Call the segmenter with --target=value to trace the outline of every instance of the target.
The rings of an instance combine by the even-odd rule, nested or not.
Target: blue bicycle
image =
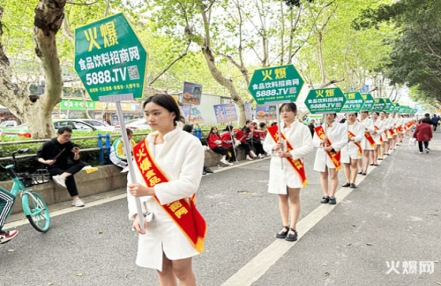
[[[13,182],[12,188],[9,192],[16,196],[20,194],[22,201],[22,205],[23,211],[30,223],[36,230],[40,232],[45,232],[49,230],[50,224],[50,217],[48,209],[46,204],[42,197],[36,192],[31,189],[27,189],[24,183],[17,175],[14,171],[15,166],[17,166],[17,162],[15,156],[17,154],[22,154],[28,152],[29,148],[20,149],[12,153],[13,164],[8,165],[4,166],[0,164],[0,166],[7,171],[9,175]],[[0,187],[4,191],[8,191],[1,187]]]

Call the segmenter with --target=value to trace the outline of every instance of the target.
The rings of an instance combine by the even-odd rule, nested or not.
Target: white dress
[[[381,145],[381,142],[380,137],[381,139],[384,133],[384,128],[383,123],[378,117],[376,121],[372,120],[372,121],[374,125],[374,129],[378,129],[373,136],[374,139],[377,145]],[[378,128],[375,128],[376,127]],[[384,138],[383,139],[384,141]]]
[[[348,139],[347,132],[345,124],[334,122],[330,128],[325,122],[323,126],[326,135],[329,139],[331,141],[331,145],[336,152],[340,151],[342,148],[348,144]],[[314,147],[318,148],[316,154],[313,170],[320,172],[325,172],[325,167],[336,169],[334,164],[327,153],[320,144],[320,138],[314,132],[313,143]]]
[[[164,135],[164,144],[154,145],[154,138],[157,134],[157,132],[150,133],[147,137],[149,148],[158,167],[165,173],[169,180],[167,183],[161,183],[154,186],[156,196],[162,205],[167,204],[185,198],[190,198],[198,189],[202,175],[202,172],[195,170],[202,170],[204,163],[204,151],[198,138],[178,128]],[[143,214],[148,211],[153,213],[153,219],[149,224],[145,235],[139,235],[136,264],[142,267],[146,267],[156,269],[162,271],[163,251],[167,258],[171,260],[183,259],[199,254],[176,224],[155,200],[152,196],[146,196],[140,197]],[[131,220],[137,212],[135,198],[129,193],[127,194],[129,214]],[[136,179],[136,182],[141,184],[146,185],[137,166],[134,166]],[[128,182],[131,183],[131,176],[128,174]]]
[[[371,119],[369,118],[365,118],[365,119],[360,121],[360,122],[365,128],[365,132],[369,132],[371,136],[374,132],[374,125]],[[361,142],[362,150],[372,150],[374,149],[370,144],[366,137],[364,136],[362,141]]]
[[[281,159],[276,152],[271,149],[276,145],[276,144],[270,134],[268,133],[264,140],[263,147],[266,152],[272,155],[270,166],[268,192],[274,194],[287,194],[286,187],[293,188],[302,188],[302,182],[297,173],[289,163],[286,157]],[[278,125],[283,125],[282,132],[295,150],[290,151],[293,159],[301,159],[313,150],[311,132],[307,126],[295,120],[289,128],[284,128],[284,123]],[[283,170],[282,167],[282,159],[283,159]]]
[[[358,154],[359,150],[358,148],[353,141],[350,141],[343,149],[342,147],[341,162],[344,163],[350,163],[350,159],[358,159],[363,158]],[[360,142],[364,137],[365,128],[362,124],[356,121],[353,125],[349,125],[347,120],[344,124],[346,126],[346,130],[352,132],[355,136],[354,138],[355,142]]]

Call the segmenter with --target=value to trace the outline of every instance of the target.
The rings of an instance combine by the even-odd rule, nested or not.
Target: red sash
[[[207,230],[206,222],[195,206],[195,195],[193,195],[191,199],[182,199],[165,205],[161,205],[157,197],[153,196],[156,201],[177,225],[195,248],[199,252],[201,253],[204,247],[204,240]],[[133,148],[135,161],[138,168],[147,186],[152,187],[159,183],[167,183],[169,180],[165,174],[155,163],[152,157],[149,149],[147,140],[145,139],[139,143]]]
[[[366,131],[365,133],[365,137],[368,141],[371,146],[371,147],[375,147],[376,144],[374,139],[369,132]]]
[[[341,169],[341,164],[340,159],[341,151],[335,152],[326,151],[326,152],[333,163],[337,171]],[[326,137],[324,129],[322,126],[318,126],[314,128],[317,135],[321,140],[326,140],[325,144],[328,146],[331,146],[332,144],[328,137]]]
[[[356,141],[352,142],[358,147],[358,153],[361,157],[362,153],[362,148],[360,142],[354,142]],[[355,136],[355,134],[354,134],[350,131],[348,129],[348,135],[350,139],[354,138]]]
[[[290,164],[292,166],[299,176],[301,180],[303,188],[304,187],[305,187],[308,181],[306,177],[306,175],[303,162],[299,159],[295,160],[291,157],[287,158],[286,158]],[[273,125],[267,129],[269,133],[277,145],[278,142],[279,144],[278,131],[278,127],[277,125]],[[292,146],[289,141],[287,141],[283,133],[281,132],[282,139],[287,143],[287,151],[295,150]]]
[[[391,135],[391,136],[395,135],[395,133],[392,127],[390,130],[389,128],[389,131]]]
[[[396,128],[397,130],[397,132],[402,132],[402,125],[401,125]]]
[[[375,124],[374,127],[375,132],[377,132],[379,129]],[[383,142],[382,136],[380,133],[380,142]]]

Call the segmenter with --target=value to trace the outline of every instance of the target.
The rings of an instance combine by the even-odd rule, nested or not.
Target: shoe
[[[7,242],[12,239],[19,233],[18,230],[12,230],[8,231],[0,231],[0,244],[6,243]]]
[[[254,158],[258,156],[252,151],[250,151],[250,155]]]
[[[246,160],[248,160],[252,161],[253,160],[248,154],[246,157]]]
[[[206,171],[205,171],[204,170],[202,174],[203,176],[208,174],[207,173]]]
[[[379,166],[379,164],[377,163],[375,164],[372,165],[374,166]]]
[[[349,183],[345,183],[345,184],[341,186],[343,187],[350,187],[351,184]]]
[[[372,164],[371,162],[370,166],[374,166],[373,162]]]
[[[287,235],[289,230],[289,226],[283,226],[281,230],[276,234],[276,238],[280,238],[282,239],[286,238]],[[285,230],[286,228],[286,232]]]
[[[419,154],[423,154],[423,152],[419,152]]]
[[[230,163],[225,159],[221,159],[220,162],[226,165],[229,165],[230,166],[234,164]]]
[[[261,154],[258,154],[259,159],[261,159],[265,157]]]
[[[353,183],[351,183],[350,186],[350,188],[356,188],[356,185]]]
[[[65,182],[65,178],[60,175],[55,175],[57,176],[53,176],[52,179],[57,185],[63,187],[63,188],[67,188]]]
[[[424,148],[430,151],[431,150],[428,146],[427,148]]]
[[[379,157],[378,160],[382,160],[384,159]]]
[[[297,237],[298,235],[296,230],[292,228],[289,228],[289,231],[295,232],[292,234],[288,232],[287,236],[285,238],[286,241],[296,241],[297,239]]]
[[[330,198],[328,197],[330,196],[323,196],[321,200],[321,203],[324,204],[328,203]]]
[[[358,174],[362,174],[364,172],[361,171],[359,172],[358,173]]]
[[[389,153],[385,153],[384,155],[389,156]]]
[[[206,167],[204,171],[204,172],[209,173],[214,173],[210,168]]]
[[[336,198],[334,197],[329,197],[329,204],[331,205],[335,205],[336,203]]]
[[[426,148],[425,150],[426,154],[427,152],[428,154],[430,149]]]
[[[368,174],[366,172],[362,172],[361,175],[366,176]]]
[[[76,199],[72,201],[72,206],[81,207],[83,207],[85,205],[83,201],[79,198]]]

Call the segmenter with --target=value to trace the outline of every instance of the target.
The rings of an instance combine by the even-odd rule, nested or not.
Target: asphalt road
[[[281,227],[276,196],[267,193],[269,159],[242,162],[237,166],[225,168],[213,168],[217,173],[203,177],[197,201],[198,207],[206,219],[209,227],[204,253],[193,260],[198,285],[270,286],[293,285],[441,285],[441,249],[439,241],[441,236],[439,179],[441,170],[441,135],[436,133],[429,154],[418,154],[417,147],[407,146],[407,140],[381,165],[372,169],[355,190],[343,189],[338,192],[338,203],[335,207],[319,204],[322,195],[318,175],[312,169],[314,153],[305,158],[309,184],[302,192],[302,209],[299,226],[301,238],[295,243],[277,240],[274,235]],[[105,200],[100,200],[104,195],[84,199],[88,202],[88,208],[76,209],[65,204],[57,207],[62,210],[53,212],[51,229],[45,234],[38,233],[27,223],[21,223],[21,217],[11,217],[6,227],[17,225],[20,235],[7,244],[0,245],[0,285],[158,285],[155,271],[137,267],[134,263],[137,245],[137,234],[131,231],[127,215],[126,199],[121,195]],[[124,192],[120,190],[110,195]],[[339,173],[342,182],[343,172]]]

